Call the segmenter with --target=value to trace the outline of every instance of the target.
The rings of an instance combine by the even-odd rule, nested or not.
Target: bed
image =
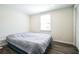
[[[6,39],[9,44],[9,46],[17,48],[19,48],[18,52],[19,51],[26,52],[26,53],[31,54],[40,54],[45,53],[46,50],[52,40],[51,35],[50,34],[40,33],[36,33],[28,32],[26,33],[20,33],[14,34],[7,36],[7,38]]]

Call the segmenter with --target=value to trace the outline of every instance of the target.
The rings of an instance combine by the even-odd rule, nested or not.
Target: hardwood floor
[[[52,47],[48,49],[48,54],[78,54],[78,51],[76,47],[72,45],[68,44],[61,43],[59,42],[55,42],[54,40]]]
[[[47,54],[78,54],[78,50],[76,49],[77,48],[72,45],[62,43],[58,42],[56,42],[54,41],[52,45],[48,50]],[[4,46],[3,49],[0,49],[0,54],[17,54],[17,52],[16,52],[7,46]]]

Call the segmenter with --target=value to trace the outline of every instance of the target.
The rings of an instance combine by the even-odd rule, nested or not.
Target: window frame
[[[43,32],[50,32],[52,28],[51,21],[51,15],[49,14],[43,14],[41,15],[40,16],[40,31]],[[50,15],[50,30],[42,30],[41,27],[41,16],[43,16],[44,15]]]

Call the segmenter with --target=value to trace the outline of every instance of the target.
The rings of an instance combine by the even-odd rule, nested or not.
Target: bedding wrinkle
[[[44,53],[49,44],[51,40],[51,35],[50,34],[40,33],[34,33],[28,32],[26,33],[20,33],[7,36],[7,41],[13,45],[21,49],[29,54],[39,54]]]

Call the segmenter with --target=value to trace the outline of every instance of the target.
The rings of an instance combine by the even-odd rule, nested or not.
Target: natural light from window
[[[41,15],[41,22],[40,20],[41,23],[40,30],[49,31],[51,30],[51,18],[50,14],[43,14],[45,15]]]

